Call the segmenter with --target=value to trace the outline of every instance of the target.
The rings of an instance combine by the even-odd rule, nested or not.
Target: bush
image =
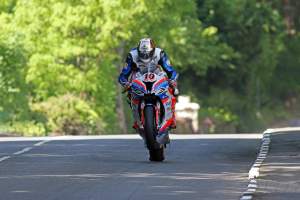
[[[229,109],[214,107],[210,107],[206,108],[202,108],[199,113],[199,118],[203,127],[201,128],[205,128],[205,120],[210,119],[212,123],[208,130],[209,133],[213,133],[236,132],[236,127],[238,123],[238,116],[228,110]],[[203,131],[206,132],[208,132],[207,131]]]
[[[32,121],[16,121],[18,122],[5,123],[0,125],[0,132],[10,135],[31,136],[45,136],[46,134],[46,130],[44,124]]]
[[[93,110],[92,106],[84,100],[72,94],[67,94],[61,96],[48,98],[48,100],[40,103],[36,103],[32,105],[32,109],[37,112],[43,113],[47,119],[47,128],[52,132],[57,135],[80,135],[97,134],[103,132],[104,126],[99,116],[95,110]]]

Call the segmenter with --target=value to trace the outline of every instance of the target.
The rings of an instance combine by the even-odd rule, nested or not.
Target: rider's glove
[[[177,82],[174,80],[169,80],[169,83],[172,88],[177,88]]]
[[[123,84],[124,90],[126,91],[130,89],[131,85],[131,83],[129,82],[125,82],[127,83]]]
[[[178,88],[175,88],[174,91],[174,95],[176,98],[179,94],[179,92]]]
[[[174,80],[169,80],[169,82],[170,86],[174,89],[174,93],[173,91],[174,96],[178,96],[179,95],[179,91],[177,87],[177,82]]]

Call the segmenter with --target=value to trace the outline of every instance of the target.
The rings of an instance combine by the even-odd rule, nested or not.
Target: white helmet
[[[139,41],[138,46],[137,48],[139,57],[141,61],[145,62],[149,62],[154,54],[155,49],[155,45],[154,41],[150,38],[144,38]]]

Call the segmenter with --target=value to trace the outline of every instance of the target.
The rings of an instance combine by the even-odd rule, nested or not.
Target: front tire
[[[157,144],[156,138],[157,132],[155,122],[155,114],[153,106],[146,106],[144,111],[145,121],[144,127],[145,129],[145,136],[147,147],[149,151],[150,158],[148,159],[151,161],[155,161],[160,162],[164,160],[164,147],[158,143]]]

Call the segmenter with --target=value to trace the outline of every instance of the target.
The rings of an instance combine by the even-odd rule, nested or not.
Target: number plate
[[[152,82],[156,81],[156,75],[153,73],[147,73],[145,74],[144,75],[144,80],[142,81],[147,82]]]

